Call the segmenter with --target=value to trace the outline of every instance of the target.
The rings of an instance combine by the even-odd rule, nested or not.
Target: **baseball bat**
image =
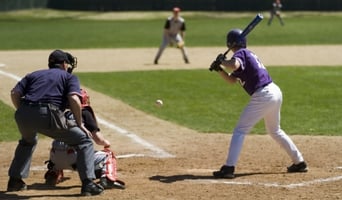
[[[254,19],[247,25],[243,31],[240,36],[240,38],[246,37],[254,28],[255,26],[259,24],[259,22],[263,19],[263,15],[259,13],[258,13]],[[229,47],[227,51],[226,49],[226,52],[222,55],[226,56],[230,50],[230,49]]]

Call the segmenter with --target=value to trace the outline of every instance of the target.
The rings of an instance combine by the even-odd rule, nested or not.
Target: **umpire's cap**
[[[64,62],[64,61],[70,64],[70,59],[69,61],[67,53],[61,50],[54,50],[49,56],[48,60],[49,66],[50,68],[56,64],[60,64]]]

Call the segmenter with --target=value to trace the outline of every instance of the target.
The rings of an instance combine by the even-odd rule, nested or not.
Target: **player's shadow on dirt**
[[[178,175],[166,176],[158,175],[150,177],[149,180],[158,181],[162,182],[163,183],[171,183],[179,181],[192,180],[206,180],[204,179],[210,180],[217,179],[210,175],[197,175],[185,174],[181,174],[183,175]],[[235,174],[235,178],[243,177],[244,176],[263,175],[281,174],[285,174],[285,172],[272,173],[264,172],[257,172],[253,173],[243,173]]]
[[[66,194],[64,195],[60,193],[56,194],[44,194],[46,193],[39,195],[29,195],[25,194],[25,191],[21,192],[11,192],[7,193],[6,191],[0,191],[0,199],[9,200],[13,199],[18,200],[25,200],[33,198],[53,197],[73,197],[82,196],[79,194]],[[28,185],[28,190],[33,190],[42,191],[47,190],[45,191],[52,190],[68,190],[73,188],[77,188],[81,187],[79,185],[69,186],[51,186],[47,185],[44,183],[35,183],[31,185]]]

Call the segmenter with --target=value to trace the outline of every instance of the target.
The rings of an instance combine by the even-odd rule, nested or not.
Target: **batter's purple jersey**
[[[272,80],[263,64],[259,61],[258,57],[252,52],[246,48],[242,48],[235,52],[232,58],[237,60],[240,64],[240,68],[239,68],[232,73],[232,76],[239,78],[241,84],[245,90],[249,95],[251,95],[260,88],[261,88],[267,85],[272,82]]]

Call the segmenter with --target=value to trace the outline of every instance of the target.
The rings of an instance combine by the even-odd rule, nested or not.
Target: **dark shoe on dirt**
[[[124,182],[119,180],[113,181],[112,181],[105,177],[101,177],[100,179],[100,183],[99,184],[105,189],[110,189],[114,188],[121,189],[125,189],[125,184]]]
[[[292,164],[291,166],[287,167],[287,172],[290,173],[303,172],[307,172],[308,170],[307,165],[304,161],[302,162],[301,162],[297,164]]]
[[[81,195],[84,196],[89,196],[100,195],[104,190],[104,189],[101,185],[91,182],[87,184],[82,184]]]
[[[185,57],[184,61],[187,65],[188,64],[190,63],[187,57],[186,59]]]
[[[18,191],[27,190],[27,186],[23,180],[22,179],[14,178],[11,177],[8,182],[7,188],[7,192]]]
[[[235,178],[234,172],[235,168],[234,166],[229,166],[223,165],[219,171],[215,171],[213,172],[213,176],[216,178],[226,178],[231,179]]]

